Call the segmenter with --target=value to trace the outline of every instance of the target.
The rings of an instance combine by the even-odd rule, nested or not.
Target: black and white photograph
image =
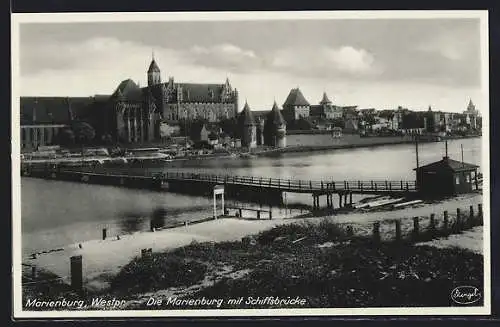
[[[486,315],[491,313],[490,240],[488,12],[457,11],[353,11],[12,14],[12,153],[14,317],[23,318],[248,316]]]

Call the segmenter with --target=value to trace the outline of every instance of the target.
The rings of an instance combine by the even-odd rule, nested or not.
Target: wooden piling
[[[401,227],[401,220],[397,219],[399,220],[395,220],[395,228],[396,238],[396,242],[400,242],[402,240]]]
[[[260,220],[260,215],[261,211],[259,210],[257,210],[257,219]]]
[[[380,242],[380,222],[374,222],[373,227],[373,241],[377,243]]]
[[[81,293],[83,290],[83,274],[82,257],[83,256],[79,255],[78,256],[74,256],[70,257],[70,265],[71,281],[71,285],[72,289],[78,293]]]
[[[107,236],[107,230],[108,229],[104,228],[102,230],[102,240],[105,240]]]

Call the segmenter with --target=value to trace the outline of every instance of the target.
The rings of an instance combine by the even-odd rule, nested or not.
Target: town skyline
[[[92,96],[98,94],[111,94],[121,81],[130,78],[142,86],[147,86],[146,71],[153,54],[161,70],[162,83],[172,76],[176,82],[224,83],[227,77],[239,93],[239,111],[248,100],[251,110],[270,110],[275,100],[281,107],[291,89],[299,87],[310,104],[317,104],[325,91],[335,105],[382,110],[402,107],[417,111],[427,110],[430,105],[435,111],[460,112],[466,110],[469,100],[473,101],[479,111],[484,114],[488,109],[482,89],[479,26],[479,19],[408,19],[268,21],[152,22],[25,24],[20,27],[20,92],[22,96]]]

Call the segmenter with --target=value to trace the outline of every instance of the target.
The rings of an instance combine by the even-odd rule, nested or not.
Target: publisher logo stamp
[[[464,305],[467,304],[472,304],[478,302],[481,298],[481,293],[479,289],[473,286],[459,286],[455,288],[454,288],[451,293],[451,298],[455,303]]]

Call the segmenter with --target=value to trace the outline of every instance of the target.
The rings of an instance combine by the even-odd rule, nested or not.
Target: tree
[[[88,123],[79,121],[80,122],[74,122],[71,127],[75,137],[75,139],[80,145],[89,144],[94,140],[96,134],[94,128],[89,124]]]

